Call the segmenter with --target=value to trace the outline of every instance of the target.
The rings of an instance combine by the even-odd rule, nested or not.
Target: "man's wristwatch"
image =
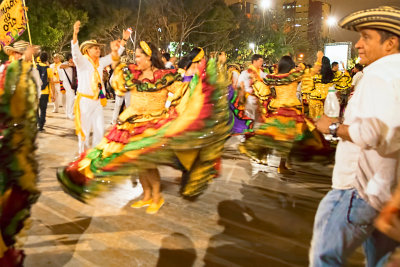
[[[340,125],[340,123],[338,122],[334,123],[333,123],[329,126],[329,130],[330,134],[334,137],[337,137],[337,131]]]

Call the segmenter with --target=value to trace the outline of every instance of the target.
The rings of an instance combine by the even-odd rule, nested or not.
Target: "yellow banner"
[[[26,30],[27,20],[25,14],[25,8],[23,4],[23,0],[4,0],[0,5],[0,45],[4,46],[12,43]]]

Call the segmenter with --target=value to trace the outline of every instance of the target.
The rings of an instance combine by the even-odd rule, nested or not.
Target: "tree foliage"
[[[79,36],[79,40],[95,39],[103,43],[108,43],[113,40],[121,37],[122,30],[132,26],[136,32],[137,40],[144,40],[152,42],[163,51],[173,47],[177,55],[186,54],[193,46],[202,46],[207,53],[219,51],[225,51],[232,61],[247,61],[254,52],[262,54],[270,62],[276,62],[281,56],[289,53],[306,52],[309,47],[308,41],[301,37],[295,28],[289,28],[283,15],[270,11],[264,14],[257,12],[250,17],[246,16],[243,11],[233,6],[227,7],[224,0],[142,0],[139,13],[139,0],[26,0],[29,8],[28,13],[33,42],[39,45],[44,49],[52,52],[68,50],[71,37],[73,24],[77,19],[83,23]],[[249,47],[249,43],[255,43],[254,51]],[[134,49],[131,41],[128,45],[128,50]],[[25,33],[22,38],[29,39]]]

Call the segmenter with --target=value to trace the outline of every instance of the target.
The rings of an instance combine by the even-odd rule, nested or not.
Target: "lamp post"
[[[329,18],[328,16],[327,23],[326,21],[328,28],[328,41],[331,42],[330,39],[331,41],[330,34],[330,29],[335,26],[337,25],[337,19],[335,17],[331,16]]]
[[[255,55],[255,44],[253,43],[249,43],[249,47],[253,52]]]
[[[271,0],[261,0],[260,5],[263,11],[263,28],[265,25],[265,12],[266,10],[271,8]]]

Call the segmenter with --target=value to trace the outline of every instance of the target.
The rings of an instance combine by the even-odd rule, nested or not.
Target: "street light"
[[[335,17],[331,16],[330,17],[329,16],[327,20],[328,32],[328,41],[330,41],[330,31],[331,27],[335,27],[337,24],[337,19]]]
[[[328,17],[327,21],[327,25],[330,27],[333,27],[337,25],[337,21],[335,17]]]
[[[253,53],[255,53],[255,49],[254,51],[255,47],[255,44],[254,43],[250,43],[249,46],[250,49],[253,50]]]
[[[264,10],[271,8],[271,0],[261,0],[261,8]]]
[[[271,0],[261,0],[260,5],[263,11],[263,28],[265,25],[265,12],[266,10],[271,8]]]

